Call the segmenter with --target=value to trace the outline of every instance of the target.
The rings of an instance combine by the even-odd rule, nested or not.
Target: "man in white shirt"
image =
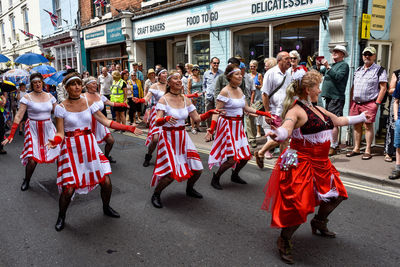
[[[278,64],[274,67],[270,69],[266,72],[263,80],[262,93],[263,104],[266,112],[268,111],[278,119],[274,120],[273,126],[279,127],[282,120],[280,116],[283,110],[283,102],[286,96],[286,89],[292,80],[291,74],[288,70],[291,66],[289,53],[285,51],[281,51],[277,56],[277,60]],[[272,140],[267,140],[267,142],[260,151],[256,151],[255,154],[257,164],[261,169],[263,166],[263,160],[266,152],[278,146],[278,143]],[[268,131],[266,128],[265,130],[266,134]]]
[[[108,71],[107,67],[103,67],[102,69],[102,73],[98,78],[98,83],[100,86],[100,94],[103,95],[109,99],[110,99],[111,92],[111,88],[110,90],[113,80],[112,75],[108,73]],[[107,117],[106,109],[105,105],[104,108],[102,111],[103,114]],[[111,106],[111,110],[113,119],[115,118],[115,114]]]

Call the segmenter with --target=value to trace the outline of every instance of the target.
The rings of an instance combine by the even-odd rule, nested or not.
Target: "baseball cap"
[[[374,55],[376,54],[376,49],[374,47],[370,46],[369,46],[365,48],[362,53],[363,54],[367,52],[369,52]]]

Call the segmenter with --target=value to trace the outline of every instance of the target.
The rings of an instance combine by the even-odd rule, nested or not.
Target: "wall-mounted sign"
[[[42,44],[43,48],[47,48],[67,43],[72,42],[72,38],[71,37],[67,37],[65,38],[53,41],[46,43]]]
[[[361,39],[370,39],[371,20],[371,16],[372,15],[363,13],[362,15],[361,30]]]
[[[111,23],[84,30],[84,44],[85,48],[90,48],[104,45],[109,44],[120,42],[125,40],[125,38],[122,34],[121,27],[121,21],[116,21]]]
[[[373,0],[372,7],[372,11],[371,28],[372,30],[383,31],[384,29],[385,24],[386,12],[387,0]]]
[[[287,16],[327,10],[328,6],[328,0],[266,0],[262,1],[258,0],[226,0],[202,5],[184,10],[156,16],[146,19],[134,21],[133,26],[133,40],[139,40],[192,31],[213,28],[230,25],[240,24]]]

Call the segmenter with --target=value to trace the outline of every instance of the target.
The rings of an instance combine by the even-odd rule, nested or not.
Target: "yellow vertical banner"
[[[362,15],[361,30],[361,39],[370,39],[371,20],[371,16],[372,15],[363,13]]]
[[[382,31],[384,30],[386,13],[387,0],[373,0],[372,6],[372,10],[371,29],[373,30]]]

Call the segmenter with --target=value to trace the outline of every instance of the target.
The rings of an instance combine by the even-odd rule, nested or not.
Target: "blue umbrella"
[[[45,83],[49,85],[56,85],[56,86],[60,83],[61,83],[65,76],[62,75],[66,73],[66,71],[64,70],[62,71],[56,72],[56,73],[49,77],[44,80]]]
[[[41,65],[34,67],[32,70],[39,73],[44,74],[49,74],[57,72],[55,71],[57,70],[53,67],[49,65]]]
[[[17,63],[28,65],[31,65],[41,63],[45,63],[50,62],[45,57],[39,54],[33,53],[27,53],[18,57],[15,61]]]
[[[19,86],[20,83],[29,84],[29,80],[30,74],[28,71],[21,69],[14,69],[7,71],[3,76],[4,79],[9,81]]]
[[[0,63],[6,62],[10,61],[10,59],[4,55],[2,54],[0,54]]]

